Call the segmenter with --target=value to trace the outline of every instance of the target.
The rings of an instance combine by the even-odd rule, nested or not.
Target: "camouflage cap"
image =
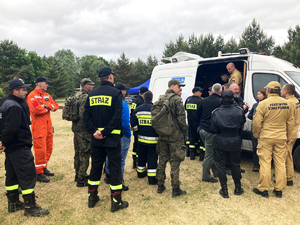
[[[80,85],[83,86],[87,84],[89,85],[93,85],[96,83],[92,82],[93,81],[89,78],[84,78],[80,81]]]
[[[281,88],[281,86],[279,82],[275,81],[270,81],[272,82],[269,82],[267,86],[264,88],[276,89],[280,90]]]
[[[168,83],[168,87],[171,87],[173,85],[177,85],[177,83],[180,87],[184,87],[185,85],[186,84],[182,84],[178,79],[171,79]]]

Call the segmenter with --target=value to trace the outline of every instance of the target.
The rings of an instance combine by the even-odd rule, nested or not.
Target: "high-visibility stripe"
[[[152,144],[156,144],[157,142],[157,140],[146,140],[138,138],[138,141],[143,143]]]
[[[111,133],[112,134],[121,134],[121,130],[114,129]],[[102,131],[104,128],[98,128],[98,130]]]
[[[141,115],[150,115],[151,118],[151,112],[147,111],[139,111],[141,112],[137,112],[136,115],[137,117]]]
[[[137,170],[137,172],[140,173],[142,173],[146,171],[146,167],[139,167],[138,165]]]
[[[39,165],[35,165],[35,167],[42,167],[46,166],[46,164],[43,164]]]
[[[146,136],[138,135],[138,138],[146,140],[158,140],[158,137],[150,137]]]
[[[107,106],[111,106],[112,102],[112,96],[99,95],[97,96],[90,96],[89,98],[90,106],[96,106],[100,105]]]
[[[94,181],[88,180],[88,184],[91,185],[99,185],[100,184],[100,180],[98,181]]]
[[[151,120],[151,115],[137,115],[137,118],[150,118]]]
[[[190,141],[186,141],[186,145],[190,144]]]
[[[30,194],[35,190],[33,189],[28,189],[26,190],[22,190],[22,193],[23,195]]]
[[[110,185],[111,190],[122,190],[122,184],[118,185],[114,185],[116,186]]]
[[[136,156],[134,155],[138,154],[136,152],[132,152],[132,155]]]
[[[17,185],[7,186],[6,185],[6,190],[9,191],[17,190],[19,186],[18,183]]]
[[[204,152],[205,151],[205,147],[201,146],[200,145],[200,150],[201,148]]]
[[[150,177],[155,177],[156,175],[156,173],[147,173],[147,176]]]
[[[195,148],[195,145],[189,145],[189,148]]]

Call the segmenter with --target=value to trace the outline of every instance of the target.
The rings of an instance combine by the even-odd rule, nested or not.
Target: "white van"
[[[182,88],[182,98],[184,102],[188,96],[192,95],[192,89],[196,86],[204,88],[204,97],[208,95],[207,90],[215,83],[221,83],[220,75],[227,74],[226,66],[229,62],[233,62],[242,75],[243,81],[243,88],[241,96],[245,102],[249,104],[251,108],[256,101],[256,96],[259,89],[264,87],[271,81],[277,81],[282,85],[289,83],[294,84],[296,89],[296,96],[299,100],[300,94],[300,69],[296,66],[288,62],[272,56],[268,56],[264,54],[257,54],[251,53],[247,48],[241,48],[238,53],[223,54],[219,52],[218,57],[204,58],[194,54],[179,52],[172,57],[164,58],[160,60],[159,65],[154,68],[151,77],[150,85],[149,89],[153,92],[153,102],[157,101],[159,96],[165,93],[170,79],[179,79],[182,84],[183,82],[186,86]],[[251,122],[248,118],[244,128],[242,147],[243,150],[252,151],[251,133]],[[300,140],[298,137],[293,150],[293,155],[296,168],[300,171]],[[170,62],[165,64],[166,60]]]

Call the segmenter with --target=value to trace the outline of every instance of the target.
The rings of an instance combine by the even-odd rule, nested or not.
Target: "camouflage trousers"
[[[183,138],[182,140],[174,142],[165,141],[159,140],[158,141],[156,149],[157,152],[159,157],[159,161],[157,169],[157,173],[156,177],[158,181],[158,185],[163,185],[166,178],[166,176],[165,171],[167,162],[169,161],[170,163],[171,169],[170,173],[171,177],[171,184],[173,188],[177,188],[180,186],[179,175],[179,169],[181,161],[183,161],[185,157],[185,151],[186,149],[185,144]]]
[[[86,139],[81,137],[79,134],[74,132],[74,148],[75,152],[74,161],[74,168],[78,177],[78,178],[82,178],[86,177],[87,173],[86,173],[89,166],[89,160],[91,153],[90,141],[86,140]]]

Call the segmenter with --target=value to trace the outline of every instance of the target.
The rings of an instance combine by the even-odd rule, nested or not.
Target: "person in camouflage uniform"
[[[77,92],[75,95],[79,113],[79,120],[72,122],[72,130],[74,134],[74,148],[75,152],[74,161],[74,168],[76,173],[75,177],[75,181],[77,181],[77,187],[82,187],[87,186],[87,180],[86,178],[87,174],[86,172],[88,168],[89,164],[90,152],[90,148],[91,134],[85,130],[84,122],[83,118],[84,106],[88,96],[89,91],[93,89],[94,82],[92,82],[90,78],[85,78],[80,81],[81,91]]]
[[[179,172],[180,163],[184,160],[185,156],[185,139],[188,135],[188,126],[186,123],[186,119],[185,110],[182,103],[181,97],[181,87],[186,85],[180,83],[180,81],[176,79],[171,79],[168,83],[169,88],[163,97],[167,98],[173,95],[169,100],[170,104],[170,109],[173,119],[175,126],[174,132],[170,136],[166,136],[160,135],[158,141],[156,150],[159,156],[159,163],[157,169],[157,173],[156,177],[158,181],[158,187],[157,192],[162,193],[165,189],[164,182],[166,178],[165,171],[166,165],[169,160],[171,168],[171,184],[173,188],[172,193],[172,197],[180,196],[181,195],[186,194],[186,191],[180,189]]]

